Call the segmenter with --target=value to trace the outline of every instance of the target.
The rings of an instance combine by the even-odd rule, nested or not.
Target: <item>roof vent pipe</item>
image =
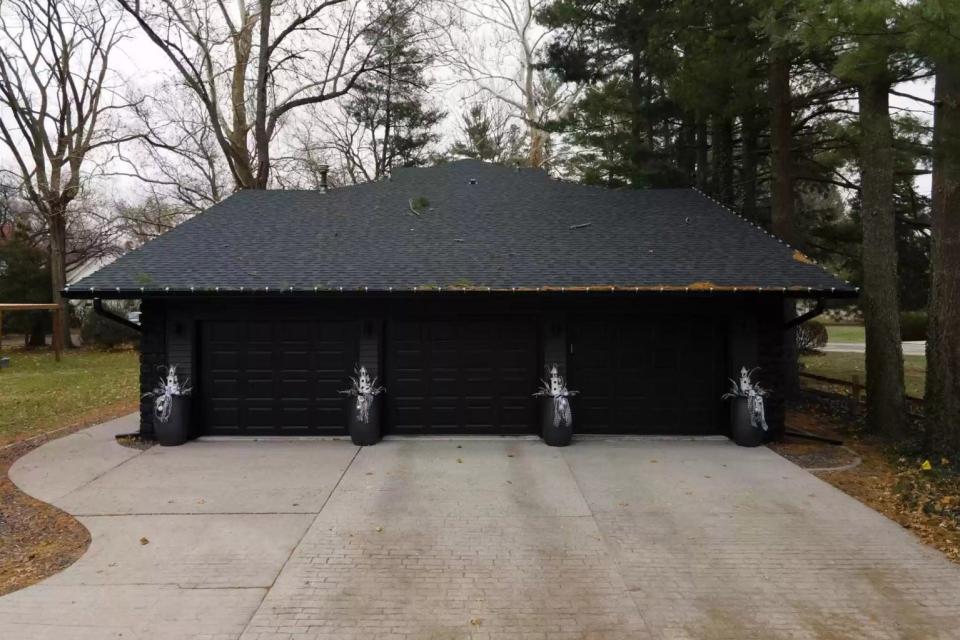
[[[328,172],[329,166],[326,164],[318,164],[316,168],[319,173],[320,177],[320,189],[322,193],[328,193],[329,189],[328,182]]]

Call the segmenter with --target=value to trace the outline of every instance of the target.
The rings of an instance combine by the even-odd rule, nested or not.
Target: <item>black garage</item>
[[[347,426],[349,376],[361,365],[384,386],[381,423],[386,434],[538,434],[541,406],[533,396],[551,364],[567,379],[576,432],[595,434],[723,434],[729,425],[721,395],[740,366],[760,367],[763,384],[771,391],[767,418],[775,432],[782,428],[783,364],[791,359],[789,329],[797,300],[856,296],[856,291],[768,233],[693,190],[607,191],[551,179],[541,171],[462,161],[429,168],[399,170],[388,180],[329,191],[241,191],[65,290],[70,298],[141,300],[141,377],[144,393],[152,389],[159,367],[174,365],[194,382],[193,420],[203,435],[343,435]],[[145,400],[140,430],[153,434],[153,415]]]
[[[344,387],[345,372],[350,372],[357,358],[357,343],[354,323],[343,321],[273,321],[210,320],[201,323],[201,338],[199,346],[201,415],[203,433],[211,435],[337,435],[344,431],[343,401],[337,392]]]

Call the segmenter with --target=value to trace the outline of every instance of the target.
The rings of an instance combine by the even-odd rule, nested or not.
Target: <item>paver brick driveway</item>
[[[960,570],[893,523],[766,449],[745,450],[722,440],[585,439],[561,451],[529,439],[393,440],[360,450],[344,441],[196,442],[170,449],[155,447],[144,453],[118,447],[111,436],[134,427],[130,417],[49,443],[17,462],[10,475],[24,490],[76,514],[92,532],[92,547],[74,566],[36,586],[0,598],[0,639],[166,638],[267,640],[370,638],[439,639],[478,638],[710,638],[956,638],[960,623]]]

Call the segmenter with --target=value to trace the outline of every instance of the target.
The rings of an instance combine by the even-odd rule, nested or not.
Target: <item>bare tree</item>
[[[286,186],[316,189],[320,187],[323,172],[328,170],[330,183],[334,186],[344,184],[356,184],[370,181],[374,179],[366,153],[367,132],[364,124],[356,119],[340,104],[314,105],[306,109],[303,117],[292,127],[289,153],[278,162],[284,169],[282,183]]]
[[[161,224],[161,228],[202,211],[223,199],[232,192],[232,179],[203,106],[195,94],[178,82],[167,80],[148,95],[138,99],[132,112],[136,122],[135,128],[142,134],[138,145],[130,145],[117,158],[120,167],[112,173],[135,178],[149,190],[141,205],[122,203],[119,209],[123,215],[152,210],[154,218],[149,225]]]
[[[117,0],[122,8],[134,18],[140,27],[172,62],[184,84],[197,95],[237,188],[267,188],[270,178],[272,145],[285,118],[297,108],[324,103],[347,93],[362,75],[375,65],[371,58],[376,42],[365,36],[376,20],[364,3],[341,0],[238,0],[230,6],[223,0],[161,0],[144,4],[136,0]]]
[[[145,198],[138,202],[133,203],[121,201],[115,203],[119,226],[122,230],[124,241],[128,248],[140,245],[170,230],[188,218],[190,214],[184,211],[182,204],[156,192],[152,192]]]
[[[549,73],[538,69],[538,64],[544,56],[551,32],[536,22],[536,15],[551,0],[448,0],[459,16],[456,28],[450,30],[449,62],[467,76],[472,87],[468,101],[482,95],[500,102],[508,107],[512,116],[522,121],[527,130],[528,144],[528,159],[530,166],[539,167],[550,163],[550,136],[545,126],[551,121],[563,117],[573,105],[582,87],[561,83]]]
[[[124,36],[118,17],[108,14],[98,3],[81,0],[7,0],[0,11],[0,136],[13,157],[16,177],[25,198],[41,217],[49,249],[53,300],[64,309],[61,326],[64,344],[70,344],[66,305],[60,294],[66,283],[70,234],[79,224],[71,219],[71,205],[80,195],[95,151],[136,137],[118,135],[113,125],[113,111],[129,106],[116,98],[109,65],[110,56]]]

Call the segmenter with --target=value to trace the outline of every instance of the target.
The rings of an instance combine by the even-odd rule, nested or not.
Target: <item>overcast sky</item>
[[[140,92],[149,94],[166,77],[171,73],[172,66],[164,54],[141,31],[131,30],[131,35],[120,46],[113,59],[113,65],[125,84]],[[441,129],[444,137],[442,146],[447,146],[459,133],[461,115],[466,107],[466,96],[470,94],[468,86],[456,83],[456,74],[451,70],[440,65],[433,69],[431,74],[438,83],[432,90],[434,97],[447,112],[447,117]],[[931,108],[928,104],[891,94],[891,110],[907,110],[929,121],[933,119]],[[897,88],[900,92],[914,94],[928,100],[933,97],[933,80],[929,79],[923,81],[908,83]],[[111,190],[118,196],[131,198],[136,196],[138,185],[133,178],[112,178]],[[918,186],[923,193],[930,193],[930,175],[917,177]],[[5,164],[12,160],[5,148],[0,151],[0,160]],[[483,33],[477,33],[471,40],[483,39]]]

